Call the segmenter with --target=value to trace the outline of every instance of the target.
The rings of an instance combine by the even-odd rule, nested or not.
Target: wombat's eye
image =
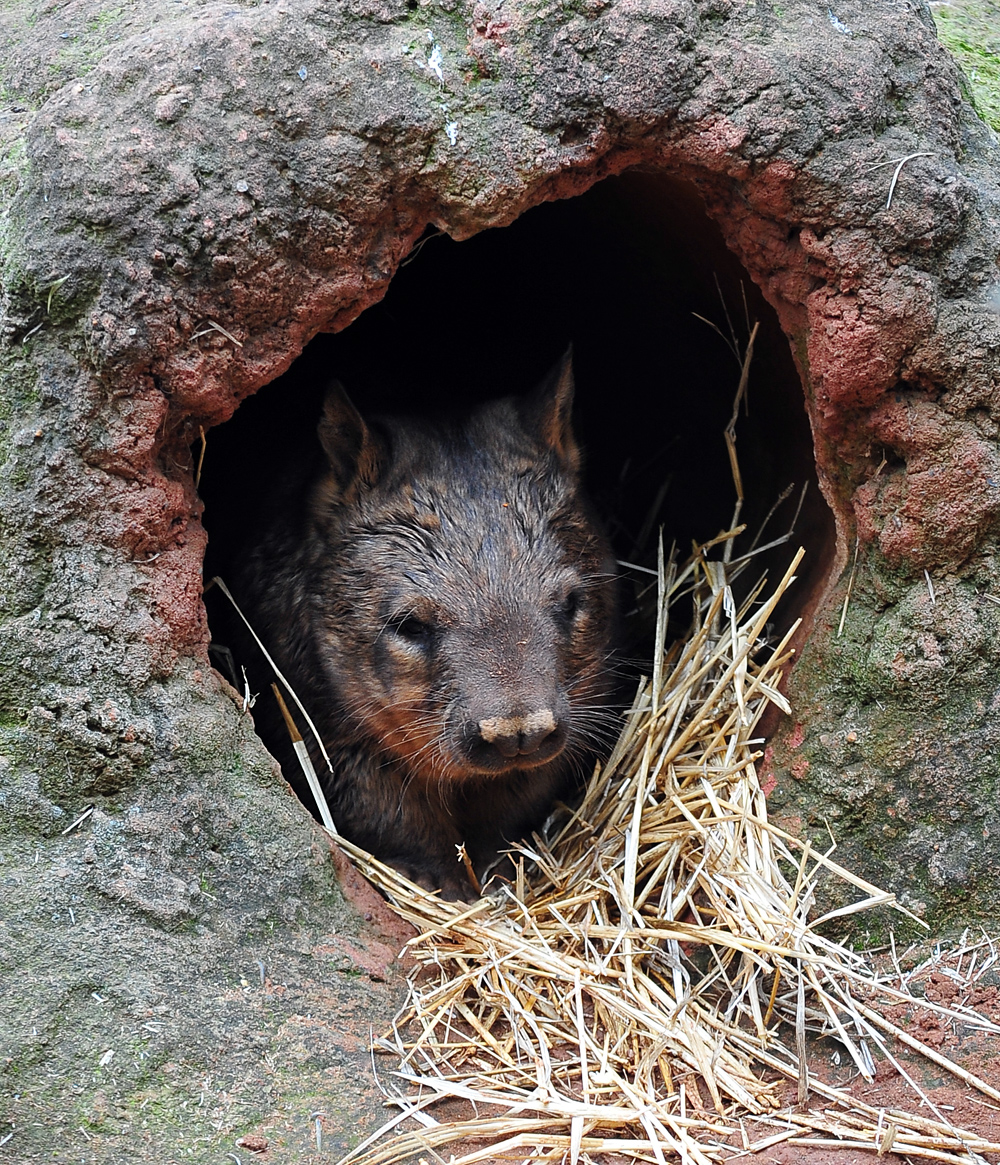
[[[426,646],[432,641],[434,634],[434,629],[431,624],[422,620],[411,614],[405,614],[392,622],[392,628],[398,636],[408,642],[418,646]]]
[[[572,622],[580,611],[583,604],[583,593],[578,589],[575,588],[567,594],[562,603],[560,610],[560,616],[568,622]]]

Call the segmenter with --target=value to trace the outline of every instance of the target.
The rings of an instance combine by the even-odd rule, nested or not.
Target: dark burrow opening
[[[363,414],[438,412],[532,389],[572,342],[576,383],[575,426],[586,452],[586,481],[622,561],[654,566],[659,529],[684,560],[694,541],[703,542],[731,526],[735,494],[724,435],[732,410],[741,370],[730,340],[743,350],[752,324],[759,323],[746,400],[737,424],[737,448],[746,497],[741,519],[748,526],[735,551],[745,551],[779,498],[789,494],[758,539],[763,545],[786,533],[807,486],[791,541],[759,556],[743,576],[747,587],[766,569],[773,578],[783,570],[798,544],[808,552],[797,583],[779,611],[776,635],[806,608],[829,569],[834,545],[834,520],[817,487],[813,445],[798,374],[777,318],[708,217],[695,187],[662,175],[633,172],[602,182],[580,197],[538,206],[504,229],[488,230],[461,244],[429,231],[393,279],[384,298],[341,333],[318,335],[283,376],[257,393],[209,436],[200,485],[209,540],[205,577],[228,577],[288,467],[316,453],[316,424],[328,382],[339,378]],[[631,617],[627,652],[637,660],[648,654],[652,640],[641,618]],[[636,610],[636,596],[649,591],[649,576],[625,569],[625,607]],[[222,600],[208,595],[209,623],[224,641]],[[229,665],[217,650],[213,660],[230,679]]]

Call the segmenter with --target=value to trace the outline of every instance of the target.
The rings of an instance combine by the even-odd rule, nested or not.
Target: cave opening
[[[704,542],[731,526],[735,496],[724,432],[732,412],[741,367],[728,338],[743,350],[753,323],[759,323],[745,404],[737,424],[737,448],[746,497],[741,517],[747,528],[735,548],[745,552],[778,498],[788,495],[758,540],[765,544],[786,533],[801,499],[794,539],[757,558],[745,581],[782,571],[800,543],[808,551],[796,585],[782,604],[777,634],[810,606],[831,567],[835,534],[833,517],[817,486],[812,440],[799,375],[775,313],[726,244],[692,185],[661,174],[634,171],[601,182],[577,198],[541,204],[502,229],[487,230],[461,243],[429,230],[389,284],[386,296],[340,333],[317,335],[286,373],[246,401],[230,421],[210,431],[200,486],[209,538],[205,577],[228,577],[288,464],[317,451],[316,425],[329,380],[339,378],[362,414],[441,412],[532,389],[572,343],[576,388],[574,423],[586,455],[586,483],[623,562],[652,567],[660,528],[683,561],[695,541]],[[652,642],[639,596],[650,591],[649,576],[625,567],[628,653],[639,660]],[[209,622],[218,640],[212,660],[241,689],[239,661],[225,660],[222,600],[208,595]]]

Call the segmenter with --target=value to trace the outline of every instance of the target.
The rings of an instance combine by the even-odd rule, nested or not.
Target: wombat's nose
[[[507,759],[519,755],[528,755],[537,751],[544,741],[557,730],[557,722],[551,710],[545,707],[524,716],[508,718],[494,717],[481,720],[478,724],[479,733],[483,740],[492,745]]]

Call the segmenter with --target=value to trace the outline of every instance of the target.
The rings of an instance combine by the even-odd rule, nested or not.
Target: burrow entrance
[[[834,519],[818,488],[812,440],[801,383],[776,315],[722,239],[693,186],[659,174],[634,172],[603,181],[581,196],[532,208],[507,228],[486,231],[462,243],[429,231],[393,279],[384,299],[341,333],[317,335],[288,371],[243,404],[231,421],[210,431],[200,485],[209,539],[205,577],[232,576],[235,561],[252,541],[259,514],[280,489],[282,475],[318,448],[315,429],[328,380],[340,378],[362,412],[436,412],[532,388],[572,342],[577,386],[575,422],[586,451],[588,488],[610,530],[619,559],[648,567],[654,564],[659,529],[685,558],[693,540],[705,541],[731,525],[735,495],[723,433],[731,415],[741,368],[724,335],[745,346],[750,325],[759,322],[746,404],[737,426],[738,454],[746,492],[744,549],[782,494],[788,494],[759,539],[764,544],[785,533],[801,500],[794,541],[761,555],[746,579],[782,569],[799,543],[808,551],[799,580],[779,616],[784,627],[811,604],[833,561]],[[640,660],[650,640],[640,617],[627,622],[627,653]],[[216,640],[225,643],[228,611],[220,597],[208,596],[209,622]],[[633,571],[624,602],[630,612],[649,579]],[[216,651],[213,662],[233,681],[229,661]]]

